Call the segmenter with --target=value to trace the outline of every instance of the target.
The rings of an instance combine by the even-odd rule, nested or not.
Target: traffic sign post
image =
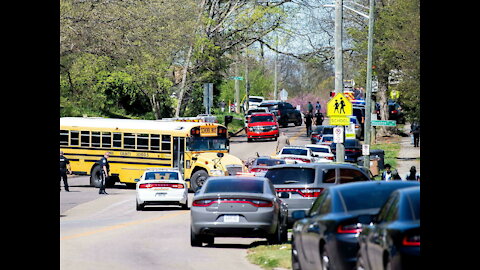
[[[339,162],[344,162],[345,158],[345,149],[343,145],[345,133],[344,130],[344,126],[350,126],[350,120],[349,116],[353,115],[353,108],[352,104],[348,98],[344,94],[337,92],[327,103],[327,115],[329,118],[330,124],[333,125],[342,126],[333,129],[342,129],[342,142],[336,144],[336,160]]]

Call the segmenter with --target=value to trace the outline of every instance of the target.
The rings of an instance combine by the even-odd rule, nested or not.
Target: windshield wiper
[[[292,180],[288,180],[283,182],[285,183],[283,184],[297,183],[300,181]]]

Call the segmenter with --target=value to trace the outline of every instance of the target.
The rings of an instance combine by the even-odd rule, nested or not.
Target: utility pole
[[[248,53],[249,52],[245,51],[245,56],[246,54],[245,61],[245,91],[246,95],[245,102],[246,106],[245,107],[245,112],[249,110],[249,93],[250,87],[248,77]]]
[[[372,102],[372,78],[373,44],[374,19],[375,0],[370,0],[369,16],[368,37],[368,44],[367,67],[366,89],[365,106],[365,122],[364,126],[365,130],[365,138],[364,143],[370,145],[372,140],[371,139],[371,128],[372,130],[371,121],[372,107],[376,105]],[[370,155],[364,155],[364,166],[370,169]]]
[[[236,78],[234,82],[235,90],[235,111],[236,113],[240,113],[240,93],[239,80],[237,79]],[[239,76],[238,61],[239,61],[238,54],[236,54],[236,60],[234,66],[235,72],[235,76],[237,77]]]
[[[343,93],[343,57],[342,53],[343,49],[342,42],[343,17],[343,0],[336,0],[335,3],[335,65],[335,93]],[[336,162],[345,162],[345,149],[343,143],[336,143]]]
[[[277,67],[278,53],[276,52],[275,51],[274,69],[274,95],[273,100],[276,100],[277,98],[278,89],[277,76]],[[277,51],[278,49],[278,34],[276,34],[276,40],[275,44]]]

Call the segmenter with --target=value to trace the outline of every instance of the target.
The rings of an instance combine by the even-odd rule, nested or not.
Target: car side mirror
[[[304,210],[297,210],[292,212],[292,219],[295,221],[302,219],[307,217],[306,211]]]

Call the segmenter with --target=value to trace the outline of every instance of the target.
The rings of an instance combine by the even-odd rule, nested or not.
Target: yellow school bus
[[[229,141],[226,127],[217,123],[147,120],[75,117],[62,117],[60,121],[60,149],[70,161],[72,173],[79,175],[90,175],[90,185],[98,187],[100,183],[100,167],[97,163],[106,152],[110,152],[109,160],[111,177],[107,186],[111,186],[118,182],[124,183],[128,186],[134,186],[146,168],[154,167],[177,168],[183,173],[184,178],[193,190],[203,185],[204,181],[210,176],[234,175],[247,170],[240,159],[229,154]]]

